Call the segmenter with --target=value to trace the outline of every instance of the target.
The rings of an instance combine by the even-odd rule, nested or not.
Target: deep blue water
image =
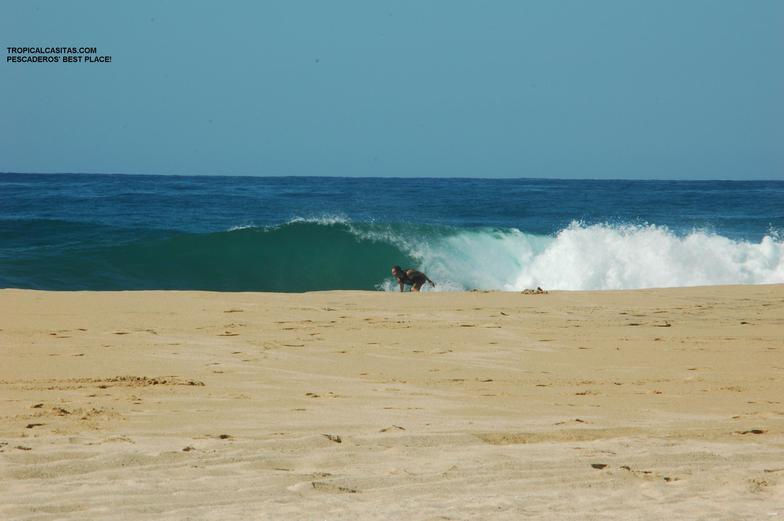
[[[191,289],[288,291],[324,289],[391,289],[389,266],[398,264],[421,269],[439,283],[437,289],[519,289],[540,286],[551,289],[606,289],[711,284],[784,282],[784,181],[655,181],[324,178],[0,174],[0,286],[48,289]]]

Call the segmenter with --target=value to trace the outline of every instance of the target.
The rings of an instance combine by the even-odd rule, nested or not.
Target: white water
[[[487,229],[465,230],[413,244],[407,240],[394,242],[419,261],[419,267],[438,283],[436,290],[490,289],[516,291],[539,286],[546,289],[582,290],[626,289],[729,284],[784,283],[784,242],[774,234],[766,236],[758,243],[732,240],[719,235],[703,231],[695,231],[686,235],[677,235],[663,226],[639,226],[583,225],[574,223],[553,237],[530,235],[514,229],[492,231]],[[382,285],[382,289],[396,289],[390,279]]]

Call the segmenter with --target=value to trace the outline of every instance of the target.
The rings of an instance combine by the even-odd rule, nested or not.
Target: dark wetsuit
[[[403,290],[403,285],[412,285],[412,291],[419,291],[426,282],[429,282],[433,285],[435,285],[424,273],[411,269],[400,272],[400,273],[397,277],[402,292]]]

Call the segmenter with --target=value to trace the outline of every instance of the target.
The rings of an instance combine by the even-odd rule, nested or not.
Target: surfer
[[[411,291],[418,292],[426,282],[430,283],[435,288],[435,283],[428,278],[425,274],[419,271],[412,269],[403,270],[400,266],[396,265],[392,267],[392,275],[397,279],[402,293],[405,285],[411,285]]]

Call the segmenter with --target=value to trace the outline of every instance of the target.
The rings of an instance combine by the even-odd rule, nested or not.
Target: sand
[[[294,519],[310,520],[609,519],[784,519],[784,285],[604,292],[387,294],[370,292],[326,292],[292,295],[248,293],[167,292],[70,292],[0,290],[0,519],[73,520]]]

